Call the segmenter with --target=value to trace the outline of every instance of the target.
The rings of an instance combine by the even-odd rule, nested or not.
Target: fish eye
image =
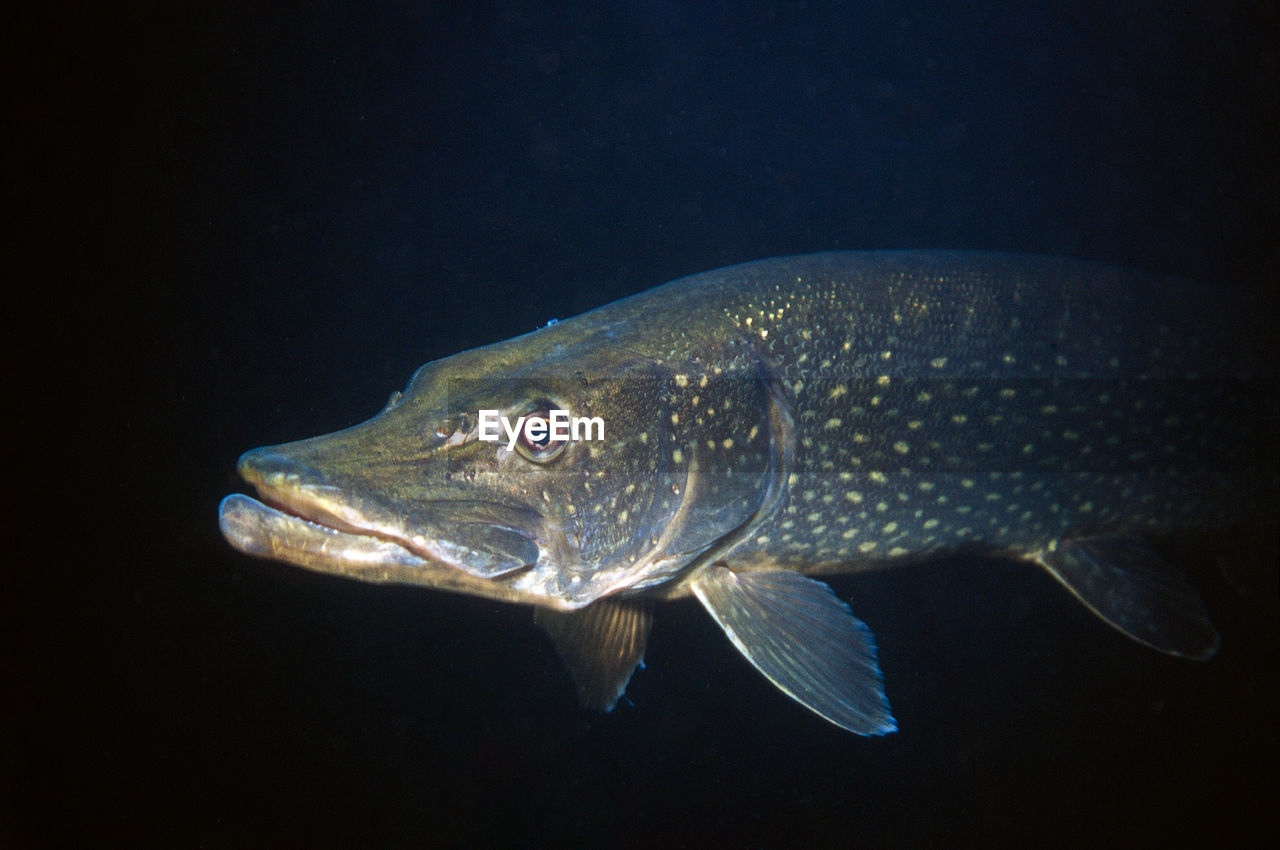
[[[521,416],[525,417],[525,427],[521,427],[515,443],[515,449],[521,456],[530,461],[541,464],[547,463],[558,457],[568,445],[569,439],[567,435],[559,439],[553,439],[551,428],[551,412],[554,407],[549,401],[540,400],[529,404]],[[543,423],[540,427],[535,424],[534,430],[541,432],[534,436],[530,435],[528,425],[539,420]]]

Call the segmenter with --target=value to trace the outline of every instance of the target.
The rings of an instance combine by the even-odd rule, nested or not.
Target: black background
[[[459,843],[688,846],[1227,843],[1272,828],[1278,744],[1276,612],[1231,592],[1211,565],[1227,541],[1165,551],[1195,576],[1225,637],[1223,651],[1208,665],[1168,660],[1112,633],[1034,569],[966,560],[834,583],[875,634],[900,733],[879,740],[849,736],[786,700],[751,670],[694,604],[663,608],[642,670],[613,715],[581,712],[551,647],[522,609],[423,591],[358,585],[236,555],[216,532],[216,502],[239,486],[232,465],[243,449],[333,430],[372,415],[421,362],[520,333],[687,273],[765,256],[842,248],[972,248],[1066,254],[1198,278],[1213,286],[1276,287],[1280,11],[1270,2],[931,3],[525,2],[55,5],[8,22],[10,314],[11,510],[0,840],[12,846],[415,846]]]

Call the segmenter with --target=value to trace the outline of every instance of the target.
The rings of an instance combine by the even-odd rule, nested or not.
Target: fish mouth
[[[240,474],[257,492],[258,498],[236,493],[225,498],[219,508],[221,532],[232,546],[247,554],[275,559],[331,572],[350,573],[383,565],[405,568],[433,566],[457,569],[482,580],[503,577],[526,569],[538,562],[541,552],[530,531],[537,514],[529,510],[479,500],[431,500],[413,510],[394,511],[328,482],[320,473],[268,448],[247,452],[236,465]],[[424,518],[412,523],[406,516],[420,512]]]
[[[308,519],[242,494],[232,494],[223,499],[219,507],[219,523],[222,534],[233,547],[249,555],[284,561],[323,571],[355,574],[361,565],[372,567],[396,565],[409,568],[428,566],[433,562],[416,554],[395,541],[356,531],[348,531]]]
[[[227,496],[219,506],[219,528],[232,547],[250,555],[284,561],[323,570],[347,571],[345,565],[392,563],[417,567],[432,562],[431,554],[412,550],[405,541],[380,531],[337,487],[316,483],[316,475],[299,472],[287,457],[257,449],[243,455],[236,466],[242,478],[257,491],[259,499],[239,493]]]

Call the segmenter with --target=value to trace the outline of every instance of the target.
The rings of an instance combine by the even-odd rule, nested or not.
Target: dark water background
[[[610,716],[579,711],[566,674],[525,610],[444,594],[356,585],[237,555],[219,538],[214,515],[240,450],[340,428],[372,414],[421,362],[531,329],[681,275],[764,256],[841,248],[973,248],[1067,254],[1202,279],[1212,286],[1277,286],[1280,12],[1272,2],[873,3],[519,2],[84,4],[13,18],[7,35],[11,270],[9,411],[23,437],[13,441],[6,633],[1,844],[15,846],[344,847],[457,845],[699,846],[1232,843],[1274,827],[1279,709],[1276,611],[1230,592],[1210,563],[1235,540],[1165,548],[1200,586],[1225,638],[1220,656],[1205,665],[1167,659],[1115,635],[1036,571],[969,560],[834,584],[875,633],[900,733],[873,741],[844,733],[786,700],[755,674],[694,604],[664,608],[627,700]]]

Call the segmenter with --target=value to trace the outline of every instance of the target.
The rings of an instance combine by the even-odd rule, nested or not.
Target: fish
[[[431,588],[530,606],[572,675],[582,706],[612,710],[642,659],[657,607],[668,601],[694,597],[743,656],[785,695],[838,727],[865,736],[896,731],[873,635],[822,577],[902,568],[961,551],[1037,565],[1112,628],[1160,652],[1200,661],[1213,656],[1221,640],[1192,581],[1165,561],[1150,541],[1182,528],[1228,527],[1250,516],[1275,517],[1279,476],[1271,438],[1277,423],[1274,351],[1259,313],[1235,293],[1101,263],[1045,256],[953,251],[828,252],[755,261],[684,278],[513,338],[426,363],[374,418],[335,433],[245,452],[236,469],[257,495],[229,494],[218,508],[221,532],[241,552],[351,579]],[[548,426],[556,417],[600,424],[578,433]]]

